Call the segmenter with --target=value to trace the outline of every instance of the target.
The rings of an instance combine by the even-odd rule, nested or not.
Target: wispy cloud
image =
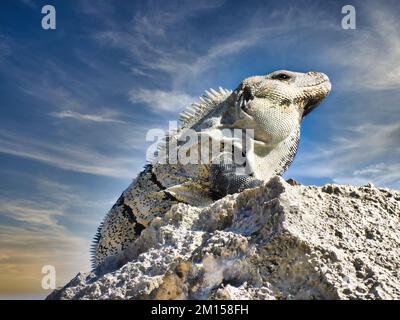
[[[33,9],[37,9],[38,7],[37,3],[34,2],[34,0],[20,0],[22,3]]]
[[[10,39],[2,34],[0,34],[0,62],[2,62],[4,58],[5,58],[10,55],[11,55],[12,51],[12,49],[10,43],[11,42]]]
[[[99,220],[110,206],[107,199],[94,200],[88,190],[84,191],[81,186],[73,186],[45,178],[23,173],[18,173],[15,178],[24,179],[33,190],[24,197],[13,195],[6,197],[0,196],[0,298],[5,294],[24,292],[35,292],[43,297],[49,292],[41,289],[41,268],[45,265],[53,265],[56,269],[57,285],[61,286],[79,271],[89,271],[89,250],[92,234],[96,228]],[[80,228],[86,224],[92,231],[87,237],[87,231],[77,233],[77,224]]]
[[[163,72],[171,77],[171,82],[172,88],[176,90],[185,88],[187,83],[192,79],[198,78],[202,75],[207,73],[210,69],[216,65],[223,63],[223,58],[239,53],[243,50],[260,44],[259,40],[266,36],[271,30],[257,28],[253,28],[247,32],[232,36],[222,40],[216,44],[208,48],[205,53],[195,52],[181,52],[181,54],[177,54],[176,51],[166,49],[166,52],[157,52],[158,49],[153,50],[154,56],[141,56],[141,65],[135,69],[138,74],[138,70],[143,73],[156,72]],[[158,45],[147,42],[149,48],[154,45],[156,49]]]
[[[371,1],[356,2],[357,22],[357,30],[342,30],[339,25],[333,30],[336,46],[322,41],[320,50],[316,58],[327,64],[331,64],[335,74],[333,86],[333,96],[328,98],[328,104],[334,99],[326,113],[319,117],[318,124],[324,123],[324,128],[320,132],[326,129],[329,134],[324,134],[325,143],[316,137],[309,136],[302,142],[301,151],[287,174],[307,178],[320,178],[329,179],[337,183],[344,183],[360,185],[371,182],[381,186],[400,188],[400,172],[399,168],[400,150],[400,127],[398,121],[400,114],[398,106],[398,89],[400,85],[400,69],[398,63],[400,55],[400,39],[398,13],[388,1],[377,4]]]
[[[0,152],[43,162],[53,166],[67,170],[113,177],[122,177],[131,176],[138,165],[138,160],[132,154],[132,157],[117,157],[113,155],[101,153],[94,149],[90,149],[86,147],[68,143],[57,143],[45,142],[29,137],[1,130],[0,133]]]
[[[314,143],[307,146],[301,155],[296,161],[294,168],[290,170],[290,174],[300,177],[325,178],[330,177],[334,182],[360,185],[371,182],[381,186],[390,186],[394,188],[400,188],[400,173],[398,159],[400,159],[400,147],[398,143],[400,136],[400,123],[384,124],[375,124],[367,123],[360,126],[351,128],[341,128],[341,134],[325,143],[317,145]]]
[[[63,111],[50,113],[50,115],[56,118],[63,119],[68,118],[83,121],[87,121],[103,123],[105,122],[118,123],[126,123],[125,121],[113,118],[111,114],[83,114],[81,113],[68,110]]]
[[[132,89],[129,94],[131,103],[141,103],[145,104],[154,111],[167,112],[172,112],[181,111],[184,109],[196,100],[196,98],[184,93],[177,91],[169,91],[155,90],[140,88],[142,89]]]
[[[260,40],[265,38],[277,28],[257,28],[253,27],[246,31],[221,39],[216,44],[207,46],[198,52],[194,51],[188,51],[184,49],[170,48],[166,47],[165,50],[161,50],[154,38],[154,43],[147,39],[145,40],[146,48],[153,53],[147,56],[143,51],[137,50],[133,50],[135,57],[140,59],[141,65],[137,66],[135,70],[139,70],[142,72],[164,72],[171,76],[172,84],[174,88],[185,86],[185,82],[207,72],[211,68],[216,65],[223,63],[223,58],[232,55],[240,53],[244,49],[260,45]],[[107,41],[112,37],[114,45],[124,46],[121,42],[126,38],[126,34],[112,33],[108,32],[103,35]]]
[[[57,228],[65,230],[78,224],[81,226],[91,227],[90,237],[98,225],[98,221],[111,206],[112,202],[119,193],[118,188],[115,195],[103,196],[99,193],[93,193],[90,187],[81,184],[62,183],[51,178],[43,176],[37,176],[31,173],[23,172],[16,172],[2,171],[3,175],[12,177],[19,181],[20,190],[12,190],[8,191],[0,190],[0,221],[5,217],[16,222],[21,222],[28,225]],[[29,192],[25,191],[28,187]]]
[[[377,3],[369,1],[363,2],[364,6],[357,5],[357,13],[363,16],[364,24],[360,25],[362,20],[359,20],[359,27],[355,30],[341,30],[346,36],[340,45],[331,46],[321,52],[323,57],[341,69],[341,74],[338,84],[339,88],[345,90],[374,90],[397,89],[400,85],[400,66],[398,62],[400,55],[400,22],[398,18],[398,13],[392,10],[392,7],[388,6],[383,2]]]
[[[364,184],[367,182],[373,182],[380,186],[391,186],[395,189],[400,189],[400,164],[394,163],[379,162],[354,171],[352,177],[349,179],[345,177],[338,177],[336,181],[341,182],[347,181],[346,183]]]
[[[57,282],[58,287],[62,285],[75,274],[77,268],[85,270],[89,270],[89,258],[87,240],[79,237],[61,228],[37,227],[28,224],[23,226],[0,225],[0,249],[2,253],[2,257],[0,265],[0,295],[21,292],[41,292],[43,297],[49,292],[41,289],[41,281],[42,277],[41,270],[44,265],[52,265],[56,268]]]
[[[134,24],[134,28],[137,32],[146,36],[166,36],[166,29],[180,21],[190,18],[204,11],[221,7],[227,0],[200,0],[195,2],[188,0],[184,0],[177,2],[172,1],[167,3],[163,1],[154,1],[147,4],[147,9],[144,5],[144,9],[148,12],[152,12],[152,14],[148,14],[141,12],[136,13],[133,18]]]
[[[63,211],[46,208],[35,208],[36,203],[31,201],[24,201],[17,203],[14,199],[14,201],[7,203],[0,203],[0,211],[2,215],[23,222],[38,226],[51,226],[53,227],[57,225],[57,216],[63,215]]]
[[[251,18],[238,21],[239,27],[229,34],[210,34],[206,42],[203,34],[201,39],[187,39],[187,43],[182,43],[179,34],[185,35],[184,26],[191,18],[197,17],[207,11],[223,6],[224,1],[207,1],[194,4],[187,2],[171,5],[160,1],[157,6],[151,6],[151,10],[142,9],[135,13],[129,25],[112,23],[112,16],[106,14],[101,10],[96,12],[88,11],[89,14],[102,17],[106,27],[95,32],[93,36],[100,44],[120,50],[126,54],[124,62],[134,75],[147,81],[139,81],[128,93],[130,101],[135,104],[145,104],[150,110],[164,113],[181,111],[197,100],[197,95],[203,90],[209,88],[211,77],[215,77],[215,69],[222,68],[228,63],[226,59],[245,54],[246,49],[268,46],[269,38],[276,39],[280,36],[287,37],[291,30],[310,27],[308,15],[299,15],[298,10],[291,8],[287,10],[273,10],[266,16],[253,11]]]

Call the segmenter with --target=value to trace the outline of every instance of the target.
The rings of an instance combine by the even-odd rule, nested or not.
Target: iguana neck
[[[276,145],[270,146],[255,146],[254,151],[254,160],[253,167],[254,177],[263,181],[266,181],[274,175],[281,175],[293,161],[298,148],[300,137],[300,126],[295,130],[284,140]]]

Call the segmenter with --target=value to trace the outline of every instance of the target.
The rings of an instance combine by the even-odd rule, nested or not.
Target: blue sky
[[[233,90],[243,78],[280,69],[299,71],[322,71],[332,79],[333,91],[324,104],[304,121],[299,153],[286,175],[303,183],[320,185],[329,182],[359,184],[372,182],[380,186],[400,188],[400,64],[400,8],[396,1],[195,1],[164,1],[82,0],[66,1],[2,0],[0,7],[0,296],[46,294],[40,289],[41,267],[48,264],[56,266],[59,286],[78,271],[89,269],[88,247],[97,225],[116,199],[145,164],[145,136],[148,129],[163,128],[206,89],[221,86]],[[41,7],[46,4],[54,5],[57,12],[57,29],[52,31],[41,29]],[[357,30],[341,29],[341,7],[346,4],[354,4],[357,16]]]

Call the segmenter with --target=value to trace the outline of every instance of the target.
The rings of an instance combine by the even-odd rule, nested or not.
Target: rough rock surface
[[[63,288],[53,292],[47,299],[400,299],[400,192],[387,189],[378,189],[371,185],[361,187],[330,185],[322,187],[290,185],[281,178],[275,177],[264,186],[226,197],[205,208],[199,208],[181,204],[173,206],[164,217],[155,219],[149,228],[145,229],[134,245],[118,263],[123,266],[111,265],[94,273],[79,274]]]

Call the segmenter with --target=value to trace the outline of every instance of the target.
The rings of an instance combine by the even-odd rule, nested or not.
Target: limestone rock
[[[96,272],[79,274],[64,287],[53,292],[47,299],[400,299],[400,192],[387,189],[378,189],[371,185],[361,187],[330,185],[322,187],[290,185],[279,177],[274,177],[264,186],[226,197],[207,207],[199,208],[181,204],[173,206],[164,217],[155,219],[128,251]]]

